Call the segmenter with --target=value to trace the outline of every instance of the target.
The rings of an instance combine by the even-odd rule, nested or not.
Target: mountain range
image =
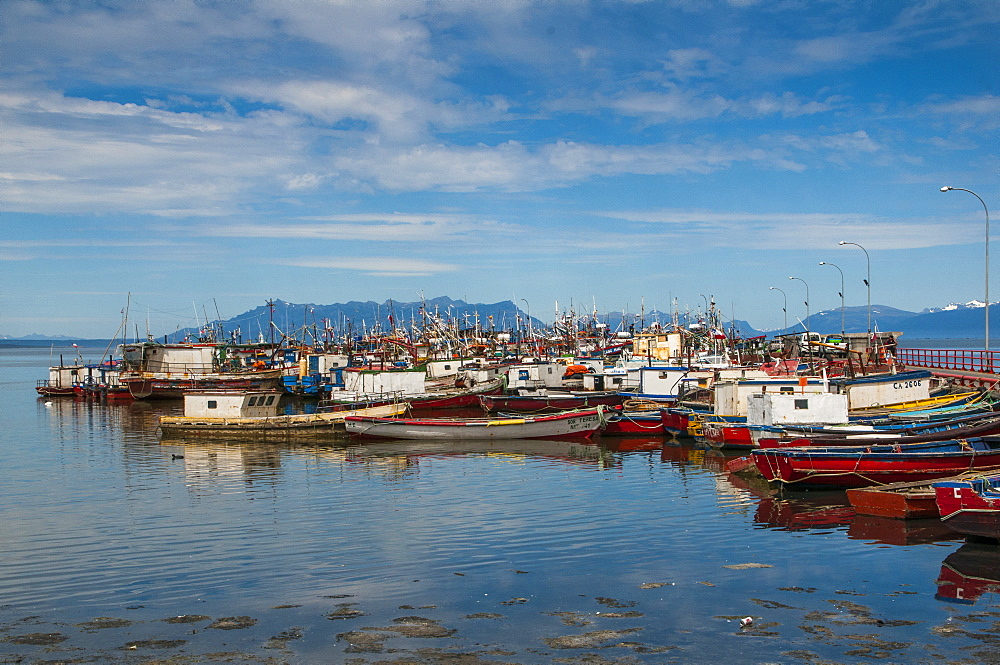
[[[529,315],[510,300],[493,303],[468,303],[443,296],[421,302],[402,303],[391,301],[381,303],[354,301],[330,305],[299,304],[276,300],[221,322],[222,329],[228,333],[239,329],[243,339],[270,339],[273,331],[276,339],[280,338],[280,330],[292,335],[298,330],[300,340],[307,330],[321,330],[328,325],[341,332],[348,329],[357,334],[377,326],[387,331],[393,323],[406,324],[412,321],[421,322],[424,312],[460,322],[462,327],[470,327],[477,322],[484,329],[508,330],[527,325]],[[982,339],[984,330],[983,302],[973,301],[911,312],[883,305],[871,305],[871,328],[885,332],[899,332],[911,339]],[[808,329],[821,333],[861,332],[869,330],[869,314],[867,305],[820,311],[809,315]],[[655,321],[666,323],[671,321],[671,314],[654,310],[642,314],[617,312],[599,313],[596,318],[613,330],[639,329]],[[778,330],[759,330],[744,320],[724,321],[726,331],[735,330],[742,338],[804,331],[806,322],[794,317],[786,327]],[[80,340],[66,335],[49,336],[34,334],[16,338],[0,335],[0,341],[42,344]],[[198,335],[197,327],[178,331],[164,337],[170,341],[178,341],[188,334]],[[548,326],[533,314],[530,325],[537,329]],[[696,319],[697,311],[681,315],[681,321]],[[1000,310],[991,319],[1000,323]]]

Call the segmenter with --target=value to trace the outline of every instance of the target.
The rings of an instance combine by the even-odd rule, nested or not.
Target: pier
[[[1000,383],[1000,376],[996,373],[1000,366],[1000,352],[970,349],[938,349],[898,348],[895,358],[907,368],[921,368],[930,370],[935,376],[949,379],[956,384],[972,388],[996,389]]]

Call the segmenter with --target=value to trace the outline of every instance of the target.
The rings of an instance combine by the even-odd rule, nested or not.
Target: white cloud
[[[979,241],[976,224],[946,224],[938,219],[900,220],[859,213],[757,213],[669,210],[609,211],[597,214],[630,222],[668,226],[671,230],[637,234],[637,239],[644,237],[647,245],[673,246],[681,243],[732,249],[787,250],[818,249],[835,249],[839,241],[845,239],[861,244],[870,251],[916,249]]]
[[[374,276],[401,277],[414,277],[429,276],[444,272],[451,272],[462,269],[459,265],[402,257],[391,257],[381,256],[375,257],[299,258],[276,259],[272,262],[282,265],[333,270],[362,272]]]

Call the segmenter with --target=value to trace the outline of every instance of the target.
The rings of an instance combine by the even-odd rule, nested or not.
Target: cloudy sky
[[[549,321],[557,307],[590,310],[698,308],[713,296],[725,313],[764,329],[782,326],[782,288],[791,318],[804,318],[807,285],[811,312],[838,307],[842,271],[847,305],[865,305],[866,259],[862,246],[870,257],[873,302],[911,310],[984,298],[984,205],[966,191],[939,192],[942,184],[972,189],[1000,216],[997,194],[1000,115],[1000,4],[992,0],[892,1],[801,0],[509,1],[7,2],[0,25],[0,158],[2,334],[114,335],[127,300],[139,325],[158,335],[194,324],[195,312],[233,316],[273,298],[304,304],[446,296],[477,302],[514,300]]]

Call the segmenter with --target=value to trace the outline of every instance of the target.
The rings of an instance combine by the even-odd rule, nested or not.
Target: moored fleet
[[[897,333],[861,333],[826,337],[808,333],[747,340],[725,331],[712,308],[698,320],[611,331],[594,316],[563,315],[551,329],[524,325],[505,332],[425,315],[422,325],[396,326],[359,335],[289,334],[248,342],[208,325],[196,339],[123,341],[96,364],[77,358],[54,365],[36,390],[46,399],[64,396],[110,401],[165,399],[184,400],[184,416],[160,416],[162,437],[182,435],[281,438],[300,435],[426,440],[513,439],[591,439],[596,436],[637,435],[690,438],[703,447],[748,451],[728,464],[733,473],[756,475],[780,490],[846,488],[857,512],[904,518],[919,514],[913,502],[934,496],[942,518],[957,531],[983,537],[1000,538],[1000,418],[990,389],[965,389],[954,383],[955,373],[906,366],[897,358]]]

